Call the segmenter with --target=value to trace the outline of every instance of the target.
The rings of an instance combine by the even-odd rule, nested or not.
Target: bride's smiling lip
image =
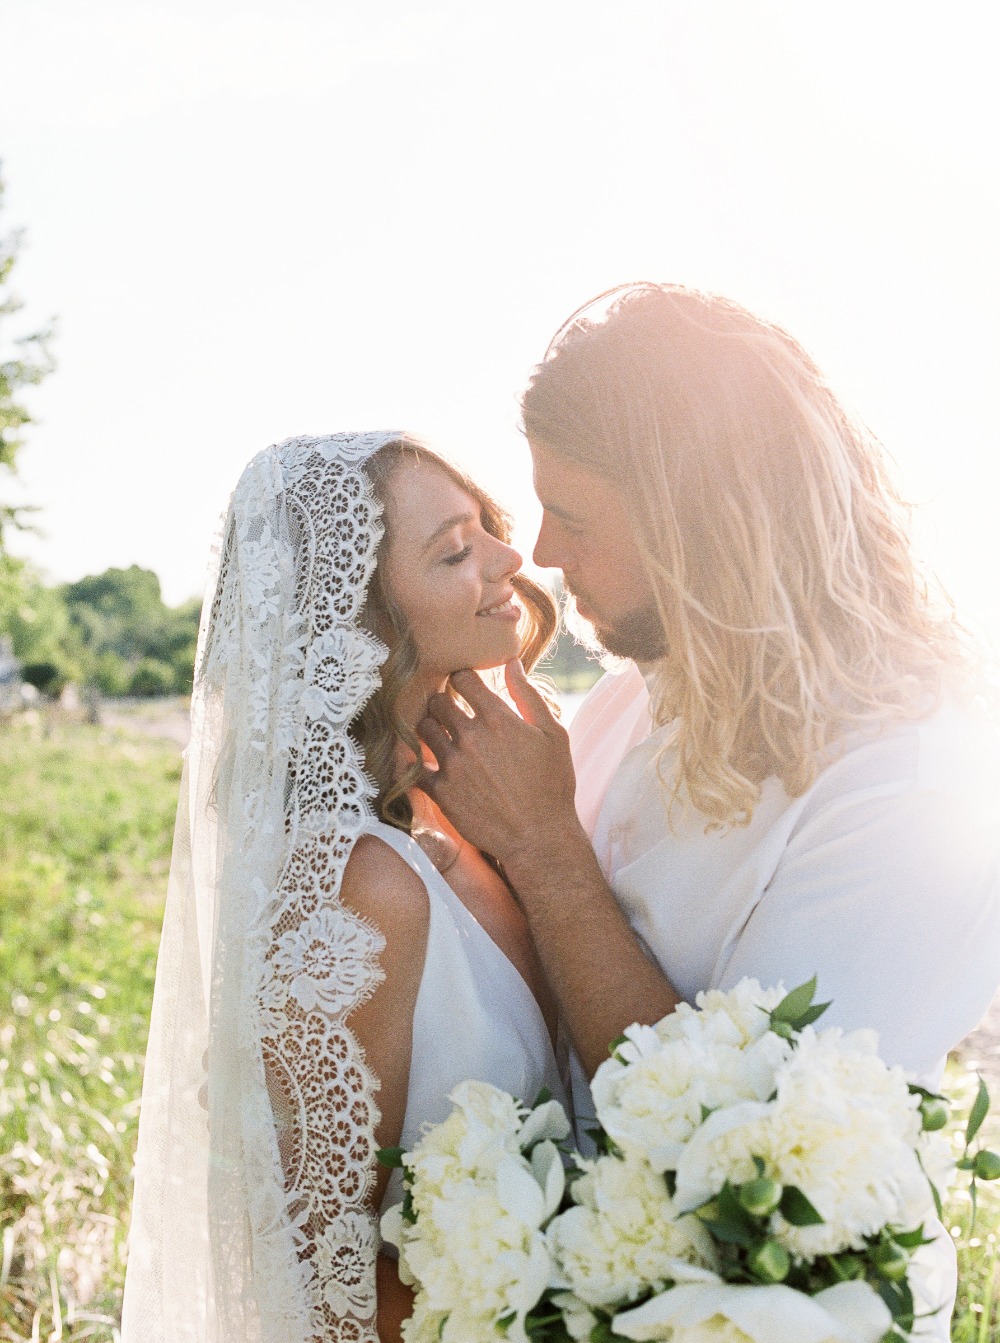
[[[497,600],[475,612],[477,617],[493,617],[503,619],[517,620],[521,614],[520,608],[516,604],[514,600],[514,591],[512,588],[509,593]]]

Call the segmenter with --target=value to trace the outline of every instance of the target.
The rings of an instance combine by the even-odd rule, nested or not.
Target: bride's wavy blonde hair
[[[684,797],[717,825],[748,822],[765,779],[775,774],[793,797],[807,789],[839,740],[851,729],[926,716],[949,684],[961,684],[967,653],[950,605],[933,592],[911,555],[904,506],[887,476],[880,444],[840,404],[807,354],[788,334],[732,302],[676,286],[639,284],[612,291],[575,313],[558,332],[522,398],[523,426],[528,439],[614,481],[625,497],[668,643],[654,683],[653,721],[676,724],[658,765],[677,750],[670,802]]]
[[[380,543],[360,622],[389,647],[389,655],[381,669],[381,685],[352,725],[350,732],[364,751],[366,770],[378,789],[375,807],[382,820],[408,832],[414,817],[407,793],[420,781],[421,743],[401,716],[397,707],[401,692],[418,671],[419,660],[413,635],[384,581],[385,568],[381,562],[392,540],[388,520],[384,515],[386,530]],[[488,533],[509,544],[511,537],[511,520],[505,512],[474,480],[414,437],[405,436],[387,444],[366,461],[364,470],[384,508],[392,487],[393,476],[404,461],[434,463],[479,504],[481,524]],[[520,572],[510,579],[523,613],[519,628],[521,643],[520,656],[526,671],[530,672],[546,652],[556,632],[558,617],[555,603],[548,591]],[[415,762],[399,773],[399,746],[413,756]]]

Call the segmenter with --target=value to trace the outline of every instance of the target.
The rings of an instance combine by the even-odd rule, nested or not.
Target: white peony
[[[559,1268],[561,1284],[588,1306],[606,1306],[636,1299],[642,1293],[672,1280],[678,1260],[704,1264],[714,1263],[710,1238],[697,1218],[677,1216],[663,1177],[642,1161],[603,1156],[591,1161],[579,1161],[583,1172],[571,1188],[576,1205],[553,1220],[547,1232],[549,1246]]]
[[[655,1028],[662,1039],[676,1038],[687,1026],[691,1018],[696,1017],[707,1040],[744,1047],[762,1038],[769,1029],[769,1014],[786,997],[783,985],[764,990],[756,979],[744,978],[729,992],[715,989],[700,992],[696,995],[695,1008],[684,1002],[679,1003],[675,1012],[662,1019]]]
[[[772,1218],[771,1231],[794,1256],[806,1259],[862,1247],[865,1238],[888,1226],[912,1230],[933,1213],[930,1191],[915,1151],[920,1138],[919,1100],[910,1094],[902,1069],[887,1067],[878,1057],[875,1033],[863,1030],[846,1036],[834,1029],[818,1033],[807,1026],[777,1076],[774,1101],[743,1103],[710,1115],[691,1138],[677,1166],[677,1206],[688,1211],[713,1197],[727,1180],[736,1185],[755,1177],[754,1156],[764,1160],[766,1176],[801,1190],[825,1220],[821,1226],[793,1227],[777,1212]]]
[[[684,1003],[654,1027],[631,1026],[615,1057],[604,1062],[597,1071],[591,1087],[599,1122],[623,1153],[647,1159],[657,1172],[676,1168],[686,1144],[702,1122],[705,1113],[746,1100],[765,1101],[774,1091],[776,1072],[791,1052],[791,1044],[768,1030],[768,1014],[784,995],[783,989],[763,991],[755,981],[744,981],[731,993],[712,992],[698,995],[698,1010]]]
[[[517,1343],[528,1343],[523,1320],[550,1283],[554,1266],[543,1229],[563,1199],[564,1173],[560,1154],[548,1135],[565,1136],[569,1124],[560,1106],[546,1105],[535,1119],[507,1094],[485,1083],[466,1082],[452,1093],[453,1111],[445,1121],[427,1129],[416,1148],[403,1158],[411,1176],[410,1191],[416,1223],[405,1223],[396,1208],[382,1218],[383,1237],[400,1247],[400,1277],[418,1286],[415,1312],[402,1331],[408,1343],[440,1338],[441,1343],[468,1343],[469,1339],[507,1338]],[[522,1152],[522,1144],[534,1144],[529,1160]]]

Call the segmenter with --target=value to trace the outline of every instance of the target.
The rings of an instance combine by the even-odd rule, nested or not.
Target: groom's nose
[[[560,553],[561,548],[558,544],[557,529],[553,521],[547,513],[543,513],[542,521],[533,551],[532,559],[535,565],[541,568],[564,568],[564,560]]]

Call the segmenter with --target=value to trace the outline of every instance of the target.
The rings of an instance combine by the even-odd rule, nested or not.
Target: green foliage
[[[201,604],[196,598],[172,609],[163,603],[156,574],[133,564],[127,569],[113,568],[70,584],[48,587],[29,564],[0,555],[0,633],[10,634],[16,655],[25,664],[50,664],[56,670],[46,678],[49,691],[57,691],[67,680],[92,686],[108,697],[186,694],[191,690]]]
[[[561,629],[554,645],[544,660],[535,670],[551,678],[561,692],[586,692],[601,677],[602,669],[594,654],[575,641],[569,633]]]
[[[136,668],[131,677],[129,685],[129,694],[138,697],[152,697],[168,695],[173,691],[175,684],[175,674],[173,668],[161,661],[151,658],[144,658]]]
[[[23,388],[40,382],[53,367],[46,343],[52,333],[47,329],[12,337],[6,333],[6,319],[19,312],[23,305],[8,287],[21,242],[21,233],[15,232],[0,237],[0,472],[15,473],[17,453],[24,443],[23,430],[33,419],[18,395]],[[0,500],[0,556],[5,552],[5,529],[7,525],[26,526],[24,516],[29,510]],[[3,200],[3,182],[0,178],[0,208]]]
[[[0,632],[10,635],[16,655],[22,663],[50,663],[57,667],[61,681],[80,679],[86,651],[74,626],[60,589],[46,586],[38,573],[31,565],[8,556],[0,556]]]
[[[987,1183],[978,1190],[975,1206],[969,1188],[960,1184],[946,1204],[942,1220],[958,1242],[959,1289],[952,1329],[953,1343],[995,1343],[1000,1337],[1000,1186]],[[947,1089],[957,1102],[955,1114],[949,1124],[949,1136],[954,1154],[960,1161],[967,1150],[967,1131],[979,1089],[979,1080],[975,1074],[961,1070],[953,1062],[949,1067]],[[990,1113],[973,1136],[995,1148],[1000,1147],[1000,1118]]]

